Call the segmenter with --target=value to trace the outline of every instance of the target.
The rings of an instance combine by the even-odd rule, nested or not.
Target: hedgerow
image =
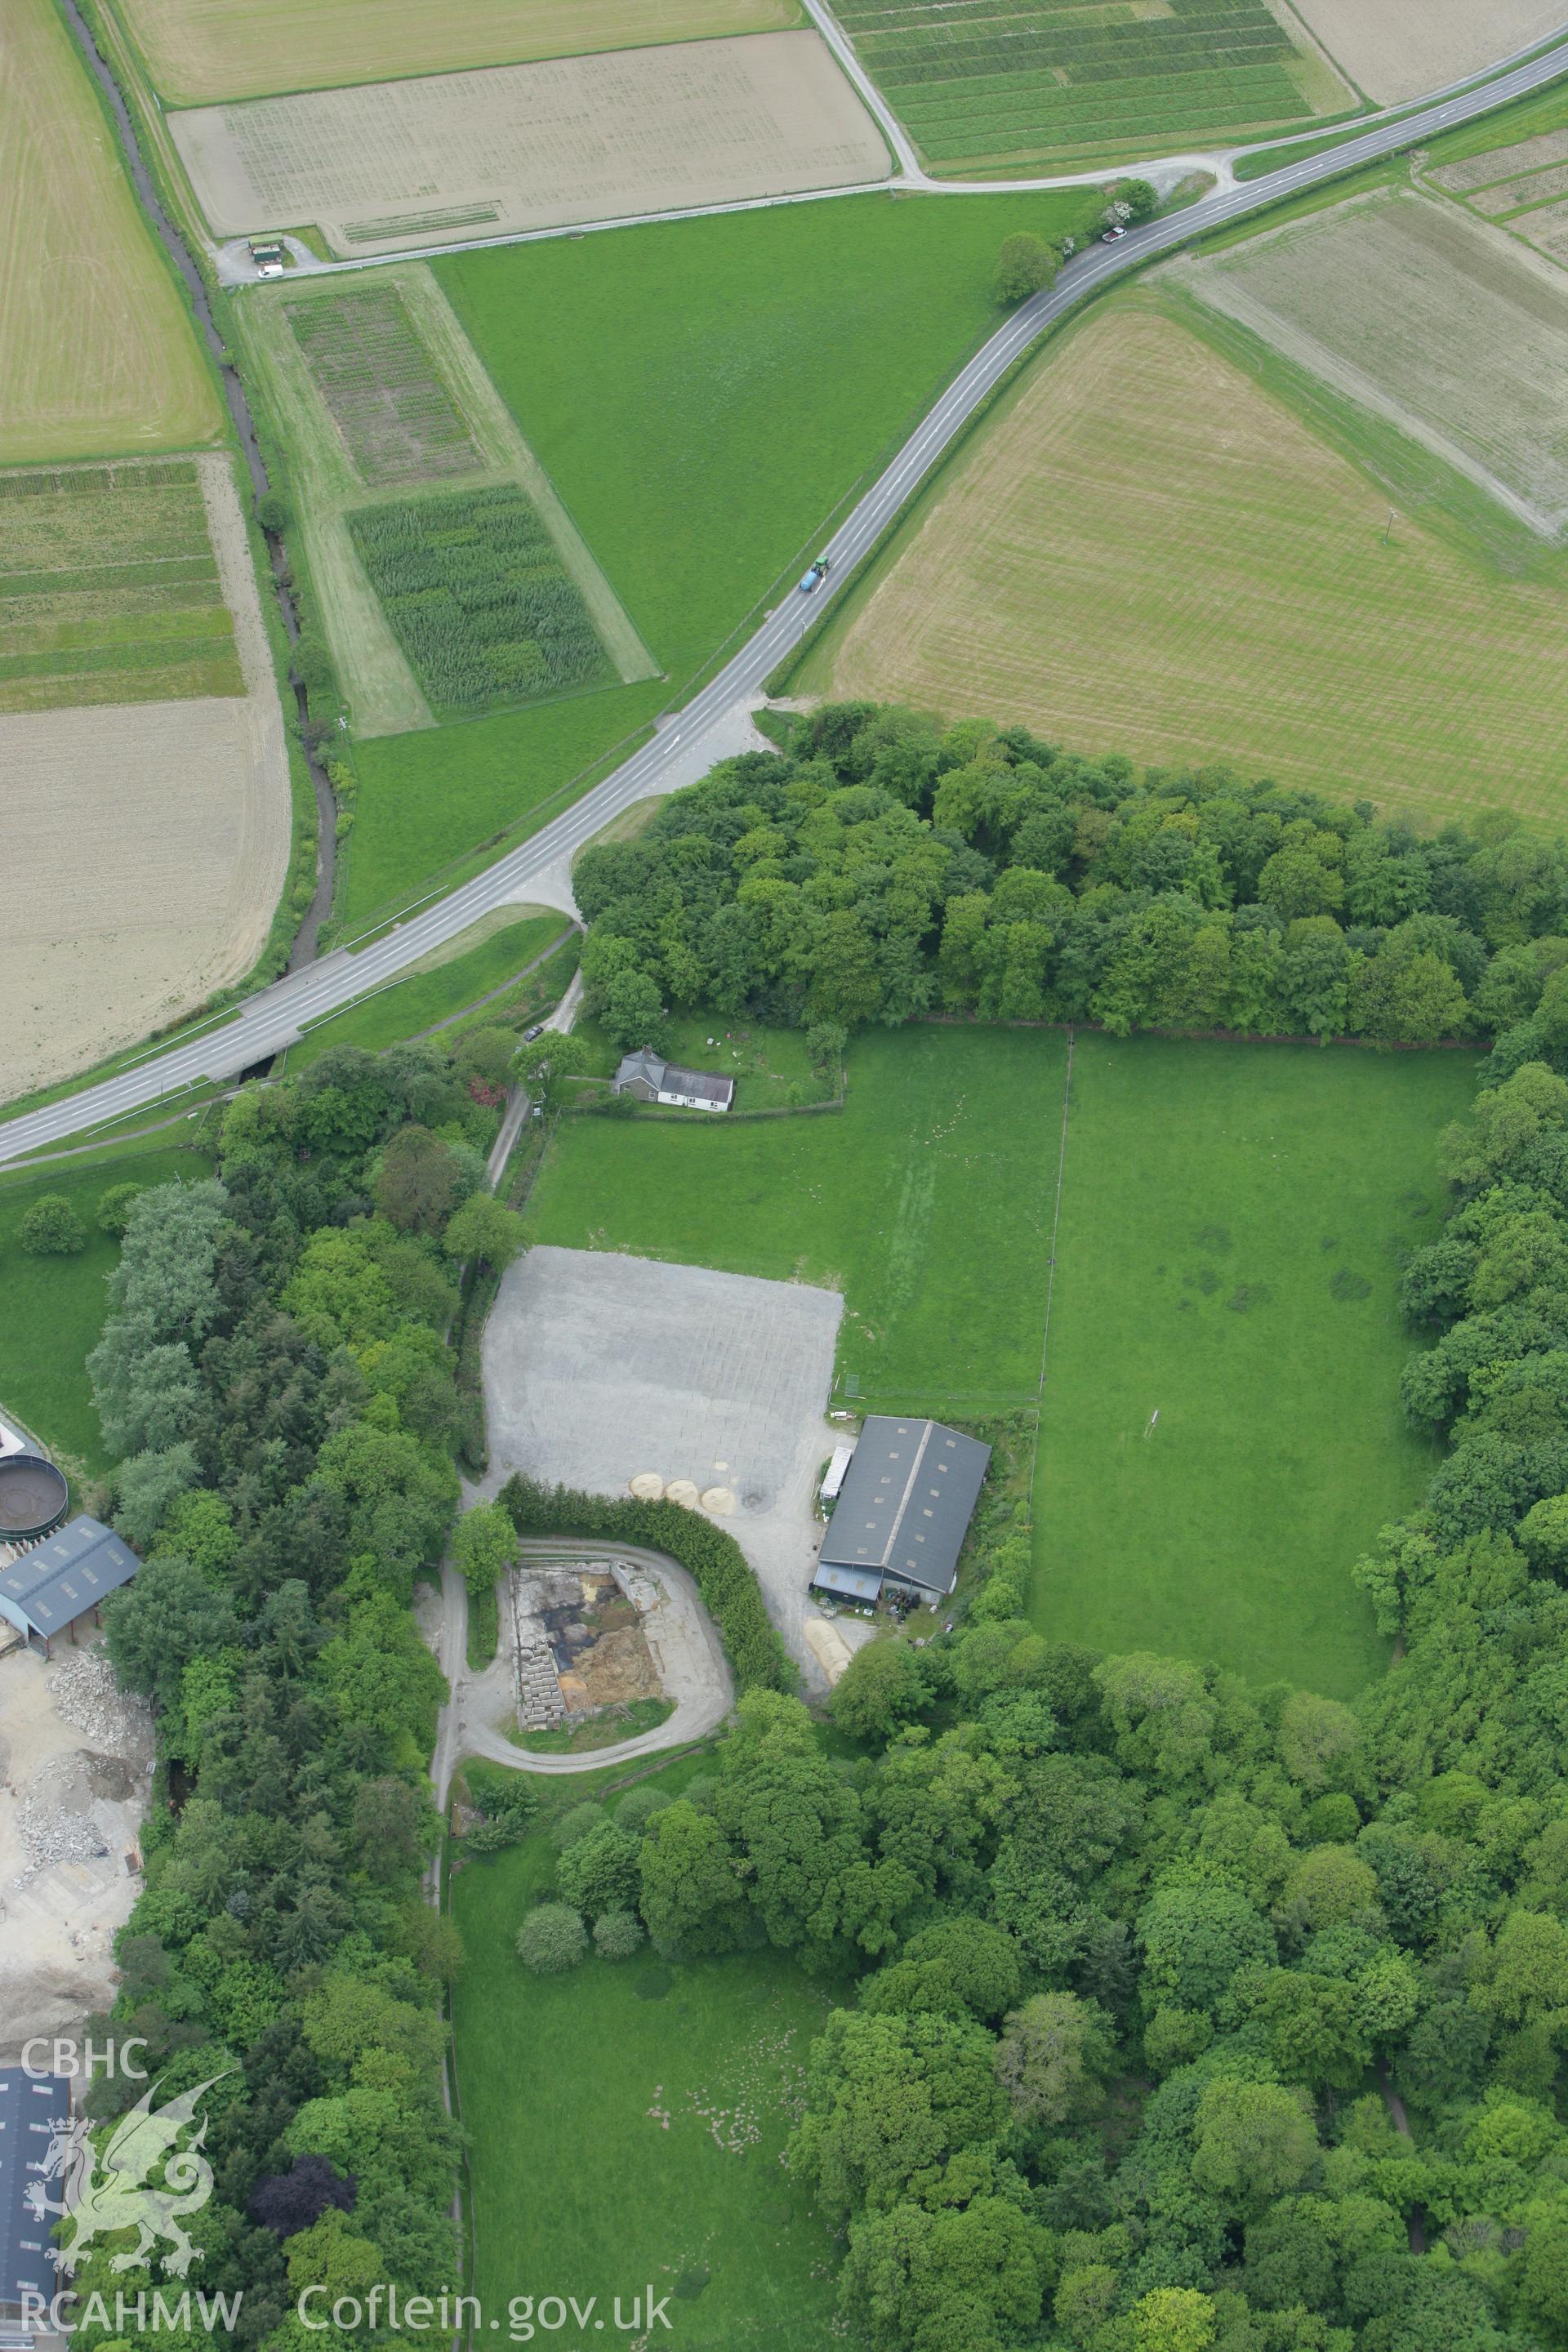
[[[599,1496],[561,1486],[547,1486],[514,1473],[498,1496],[521,1535],[566,1534],[605,1536],[666,1553],[691,1573],[706,1607],[718,1625],[741,1693],[760,1686],[788,1692],[798,1678],[778,1634],[767,1616],[756,1579],[734,1538],[679,1504]]]

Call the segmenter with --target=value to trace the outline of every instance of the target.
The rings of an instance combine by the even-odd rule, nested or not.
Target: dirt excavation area
[[[734,1535],[759,1579],[771,1616],[814,1684],[824,1681],[823,1660],[805,1636],[808,1586],[822,1530],[814,1507],[818,1477],[838,1433],[824,1417],[843,1301],[837,1292],[622,1255],[537,1246],[508,1270],[484,1334],[484,1370],[491,1468],[483,1491],[493,1494],[512,1471],[601,1493],[664,1496],[714,1518]]]
[[[569,1548],[531,1541],[501,1584],[497,1656],[481,1673],[466,1669],[460,1639],[447,1639],[447,1606],[422,1586],[416,1606],[422,1630],[447,1675],[452,1696],[447,1710],[458,1750],[548,1776],[702,1738],[726,1717],[734,1700],[733,1680],[718,1634],[686,1570],[653,1555],[600,1554],[578,1558]]]
[[[233,614],[244,695],[0,714],[0,773],[5,781],[9,918],[0,940],[0,1101],[68,1076],[188,1011],[250,969],[264,944],[287,872],[291,835],[290,792],[282,716],[229,460],[216,456],[198,459],[223,596]]]
[[[32,2036],[77,2036],[88,2016],[107,2007],[113,1995],[112,1943],[141,1890],[139,1837],[151,1780],[153,1748],[151,1717],[142,1702],[118,1693],[107,1658],[100,1647],[66,1643],[50,1662],[19,1645],[0,1659],[0,2067],[19,2063],[22,2047]]]
[[[509,1580],[508,1630],[512,1643],[519,1729],[552,1730],[573,1717],[586,1717],[666,1696],[649,1643],[637,1588],[652,1586],[651,1579],[611,1559],[514,1572]],[[661,1603],[657,1588],[643,1594],[643,1606],[654,1613]]]
[[[753,197],[882,181],[891,166],[879,132],[817,33],[795,31],[567,58],[189,110],[170,117],[173,133],[208,223],[217,236],[312,226],[344,257]]]
[[[1489,0],[1484,7],[1471,0],[1295,0],[1296,10],[1341,69],[1379,105],[1397,103],[1447,87],[1551,36],[1563,23],[1562,0]]]

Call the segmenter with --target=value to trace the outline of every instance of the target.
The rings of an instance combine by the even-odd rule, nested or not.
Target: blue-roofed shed
[[[27,1640],[41,1642],[47,1653],[50,1640],[134,1576],[141,1563],[136,1554],[110,1529],[86,1515],[78,1517],[49,1538],[20,1554],[0,1570],[0,1618],[16,1627]]]
[[[12,2342],[26,2342],[31,2332],[23,2327],[23,2297],[40,2297],[47,2305],[58,2292],[59,2281],[50,2255],[52,2215],[37,2218],[28,2202],[28,2188],[40,2184],[54,2134],[69,2121],[69,2083],[61,2076],[31,2074],[20,2067],[0,2069],[0,2331]],[[45,2194],[58,2200],[58,2182],[48,2185]]]

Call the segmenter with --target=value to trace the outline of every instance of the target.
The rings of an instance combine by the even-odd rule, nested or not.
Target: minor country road
[[[1568,74],[1568,56],[1554,50],[1470,91],[1444,97],[1397,123],[1383,123],[1322,155],[1306,157],[1257,181],[1222,189],[1182,212],[1074,257],[1053,288],[1023,304],[965,365],[826,543],[833,571],[815,597],[788,591],[739,652],[655,737],[551,823],[482,873],[352,955],[341,950],[248,998],[237,1017],[144,1057],[133,1067],[0,1126],[0,1163],[142,1107],[185,1085],[231,1075],[269,1057],[306,1023],[354,1002],[499,906],[528,899],[530,884],[564,870],[575,851],[631,803],[669,789],[706,737],[760,689],[951,447],[974,412],[1043,331],[1094,292],[1148,261],[1215,230],[1489,111]]]

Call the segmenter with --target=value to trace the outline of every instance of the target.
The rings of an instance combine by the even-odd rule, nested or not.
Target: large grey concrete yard
[[[632,1478],[652,1473],[666,1484],[687,1479],[700,1494],[727,1488],[734,1507],[712,1515],[736,1537],[759,1579],[771,1615],[812,1685],[821,1685],[823,1670],[804,1636],[807,1588],[820,1533],[813,1507],[816,1478],[837,1433],[824,1417],[843,1301],[837,1292],[622,1255],[539,1246],[509,1268],[486,1330],[483,1359],[491,1467],[483,1490],[491,1495],[512,1471],[607,1494],[626,1494]]]

